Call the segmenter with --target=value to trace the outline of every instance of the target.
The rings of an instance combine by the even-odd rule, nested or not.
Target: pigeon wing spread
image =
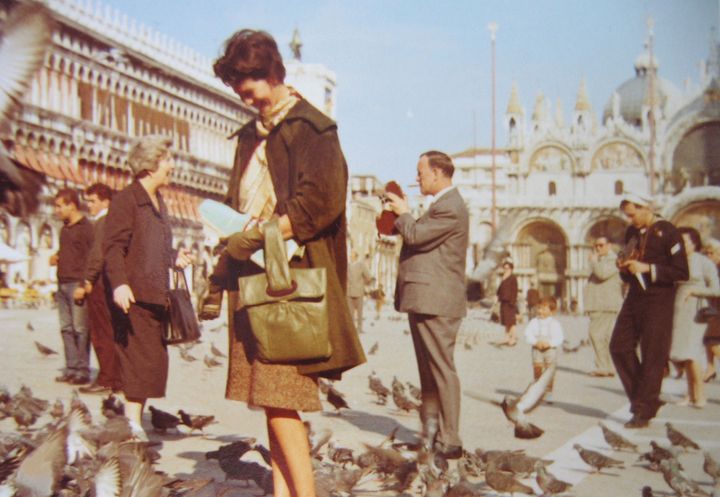
[[[543,397],[547,387],[555,373],[555,366],[553,365],[546,369],[538,379],[529,385],[517,401],[516,406],[519,411],[524,414],[531,411],[539,404]]]

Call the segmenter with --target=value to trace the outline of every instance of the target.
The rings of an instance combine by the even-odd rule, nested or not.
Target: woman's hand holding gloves
[[[232,234],[227,239],[227,244],[225,249],[230,256],[238,260],[248,260],[253,253],[263,247],[264,238],[258,226],[249,230]]]

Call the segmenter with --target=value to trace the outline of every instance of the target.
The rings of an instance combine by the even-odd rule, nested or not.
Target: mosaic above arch
[[[645,169],[645,162],[640,152],[634,147],[627,143],[616,141],[603,145],[597,150],[593,156],[591,166],[592,171],[610,170],[619,169]]]
[[[556,145],[544,145],[537,149],[532,155],[529,162],[529,172],[573,172],[573,162],[572,158],[568,152],[562,148]]]

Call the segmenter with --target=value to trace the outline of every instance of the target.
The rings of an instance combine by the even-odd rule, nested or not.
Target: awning
[[[59,166],[58,161],[55,160],[54,154],[50,154],[43,152],[34,151],[42,167],[48,175],[57,179],[64,180],[68,180],[68,179]]]
[[[78,165],[76,161],[71,161],[71,159],[62,154],[58,156],[61,165],[65,170],[69,172],[69,176],[72,178],[72,181],[83,186],[85,182]]]
[[[168,186],[162,189],[163,198],[167,207],[169,216],[176,218],[199,223],[201,220],[198,208],[201,198],[172,186]]]
[[[30,169],[59,180],[68,181],[81,186],[85,184],[82,175],[77,167],[67,157],[48,152],[37,151],[31,147],[23,146],[16,144],[13,149],[16,160]]]

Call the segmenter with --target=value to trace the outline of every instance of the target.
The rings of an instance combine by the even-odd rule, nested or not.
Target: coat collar
[[[139,181],[133,181],[129,187],[128,187],[132,193],[134,198],[137,205],[150,205],[153,210],[155,210],[155,206],[154,206],[148,193]],[[161,214],[165,212],[165,206],[163,197],[159,190],[156,192],[158,199],[158,204],[160,208],[159,210]]]
[[[283,122],[291,122],[297,120],[304,120],[313,126],[319,134],[337,126],[334,121],[321,112],[306,100],[302,97],[298,102],[288,113]],[[257,118],[254,118],[230,135],[227,139],[232,139],[237,137],[256,136],[256,127],[255,122]]]

